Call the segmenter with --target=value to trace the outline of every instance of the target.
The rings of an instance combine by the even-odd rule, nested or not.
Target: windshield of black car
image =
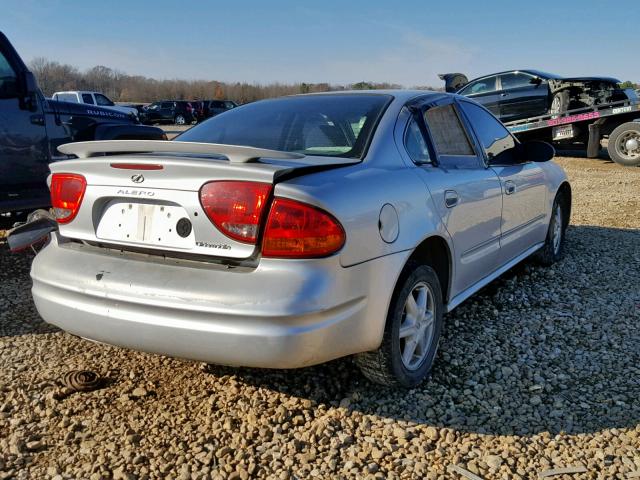
[[[392,97],[384,94],[331,94],[323,95],[294,96],[256,102],[237,107],[220,114],[190,129],[179,136],[176,141],[215,143],[246,146],[313,155],[355,158],[362,158],[379,119]]]

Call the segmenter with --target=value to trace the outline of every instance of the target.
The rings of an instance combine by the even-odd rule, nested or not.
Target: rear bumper
[[[397,277],[408,255],[404,252],[345,268],[341,267],[337,257],[302,261],[263,259],[256,269],[229,269],[219,266],[194,262],[162,259],[139,254],[126,254],[58,241],[55,234],[51,243],[36,256],[32,266],[33,296],[38,311],[46,321],[74,334],[90,339],[139,350],[219,364],[268,368],[293,368],[316,364],[347,355],[377,348],[381,341],[389,301]]]

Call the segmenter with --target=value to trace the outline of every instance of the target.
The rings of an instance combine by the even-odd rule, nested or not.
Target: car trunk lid
[[[121,141],[117,142],[86,142],[61,146],[61,152],[84,157],[51,164],[52,174],[70,173],[84,176],[87,188],[76,216],[70,223],[60,225],[60,233],[65,237],[122,249],[142,249],[165,255],[186,255],[214,257],[241,260],[254,256],[257,251],[256,244],[236,240],[227,235],[211,221],[201,203],[200,191],[205,184],[214,181],[241,182],[254,182],[273,186],[277,182],[312,171],[356,163],[354,159],[323,157],[307,157],[297,154],[244,147],[178,142],[146,141]],[[123,150],[130,153],[104,156],[104,151],[114,154]],[[268,202],[263,212],[268,213]],[[153,153],[132,153],[158,151]]]

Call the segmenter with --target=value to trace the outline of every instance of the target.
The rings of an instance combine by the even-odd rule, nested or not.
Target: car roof
[[[330,95],[391,95],[395,100],[405,102],[418,96],[431,97],[438,97],[444,95],[449,95],[444,92],[439,92],[427,90],[409,89],[373,89],[369,90],[343,90],[324,92],[320,92],[304,94],[292,95],[290,96],[307,96]]]
[[[517,73],[521,72],[526,73],[546,79],[559,79],[563,78],[559,75],[534,69],[514,69],[510,70],[492,73],[473,78],[468,83],[494,76],[512,73]]]
[[[54,95],[59,94],[100,94],[105,95],[101,92],[93,91],[58,91],[60,92],[55,92]]]

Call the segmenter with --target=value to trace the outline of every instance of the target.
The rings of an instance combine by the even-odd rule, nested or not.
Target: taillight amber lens
[[[273,202],[268,218],[263,240],[262,255],[266,257],[295,258],[305,258],[322,257],[330,255],[341,249],[345,242],[346,236],[343,228],[337,220],[328,213],[311,205],[285,198],[276,198]]]
[[[51,202],[55,217],[58,223],[65,224],[71,222],[76,216],[79,210],[86,188],[86,180],[82,175],[65,173],[53,173],[51,180]]]

